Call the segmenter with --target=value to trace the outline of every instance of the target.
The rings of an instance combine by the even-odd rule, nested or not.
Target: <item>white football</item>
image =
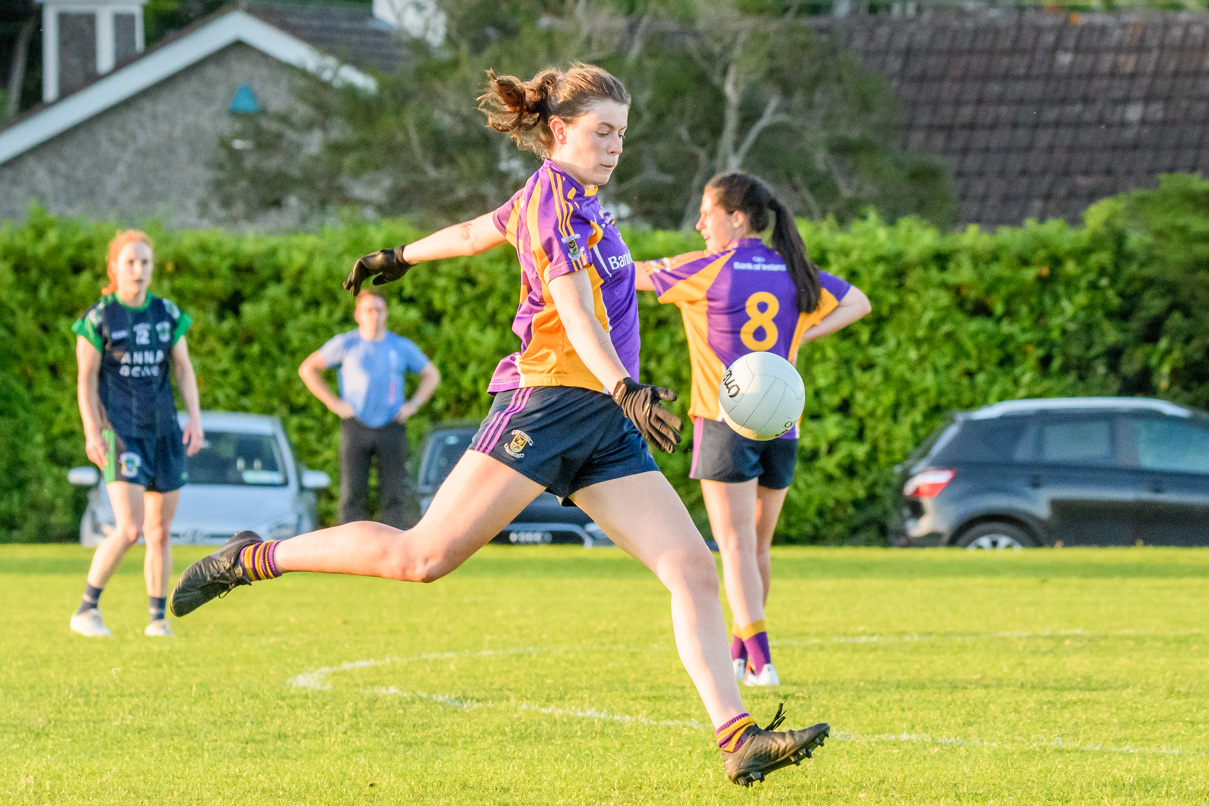
[[[739,434],[750,439],[764,441],[775,439],[789,432],[796,424],[804,409],[805,397],[804,384],[796,368],[783,358],[768,352],[751,352],[737,359],[725,372],[719,390],[719,403],[724,419]]]

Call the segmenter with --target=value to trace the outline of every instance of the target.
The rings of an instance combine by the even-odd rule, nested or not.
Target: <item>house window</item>
[[[58,21],[59,37],[59,94],[64,95],[82,87],[97,74],[96,16],[92,13],[60,13]]]
[[[114,13],[114,42],[115,62],[120,64],[137,54],[138,50],[136,39],[136,15],[131,13]]]

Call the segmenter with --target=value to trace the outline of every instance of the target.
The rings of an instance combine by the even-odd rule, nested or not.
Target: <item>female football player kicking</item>
[[[677,650],[716,730],[729,779],[745,786],[784,766],[801,762],[828,736],[829,725],[779,732],[780,714],[763,730],[745,710],[732,672],[713,559],[682,502],[657,467],[643,438],[670,453],[679,441],[680,421],[660,404],[675,397],[669,390],[637,382],[639,344],[634,264],[619,232],[595,195],[617,166],[627,125],[630,96],[618,80],[602,69],[580,64],[565,72],[545,70],[528,82],[493,75],[480,103],[493,127],[546,159],[525,185],[500,209],[408,244],[359,259],[344,286],[355,293],[368,277],[376,284],[398,279],[415,263],[483,252],[507,242],[515,248],[521,268],[522,297],[513,326],[522,348],[501,361],[487,389],[496,397],[476,436],[415,528],[403,531],[373,522],[356,522],[278,542],[265,542],[250,532],[239,532],[223,549],[186,569],[173,594],[172,611],[179,616],[234,588],[294,571],[341,573],[430,583],[451,572],[490,540],[544,489],[574,501],[622,548],[650,568],[669,590]]]

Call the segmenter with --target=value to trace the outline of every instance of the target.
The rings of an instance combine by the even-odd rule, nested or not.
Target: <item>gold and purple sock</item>
[[[744,628],[741,632],[747,652],[748,659],[747,666],[758,675],[765,665],[771,661],[771,654],[764,620],[760,620]]]
[[[730,646],[732,660],[741,660],[746,661],[748,656],[746,645],[738,627],[734,626],[732,629],[732,638]]]
[[[282,575],[275,562],[276,547],[280,541],[271,541],[273,540],[254,544],[243,549],[240,553],[239,561],[243,568],[248,579],[253,582],[277,578]]]
[[[756,722],[748,713],[744,712],[728,721],[716,729],[716,735],[720,749],[727,752],[733,752],[740,748],[745,740],[744,734],[749,726],[755,726]]]

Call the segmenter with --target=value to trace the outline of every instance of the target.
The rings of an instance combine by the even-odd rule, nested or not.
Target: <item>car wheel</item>
[[[1032,547],[1036,545],[1030,535],[1023,529],[1013,524],[997,521],[991,521],[978,524],[965,531],[955,545],[971,550],[1021,550],[1026,547]]]

